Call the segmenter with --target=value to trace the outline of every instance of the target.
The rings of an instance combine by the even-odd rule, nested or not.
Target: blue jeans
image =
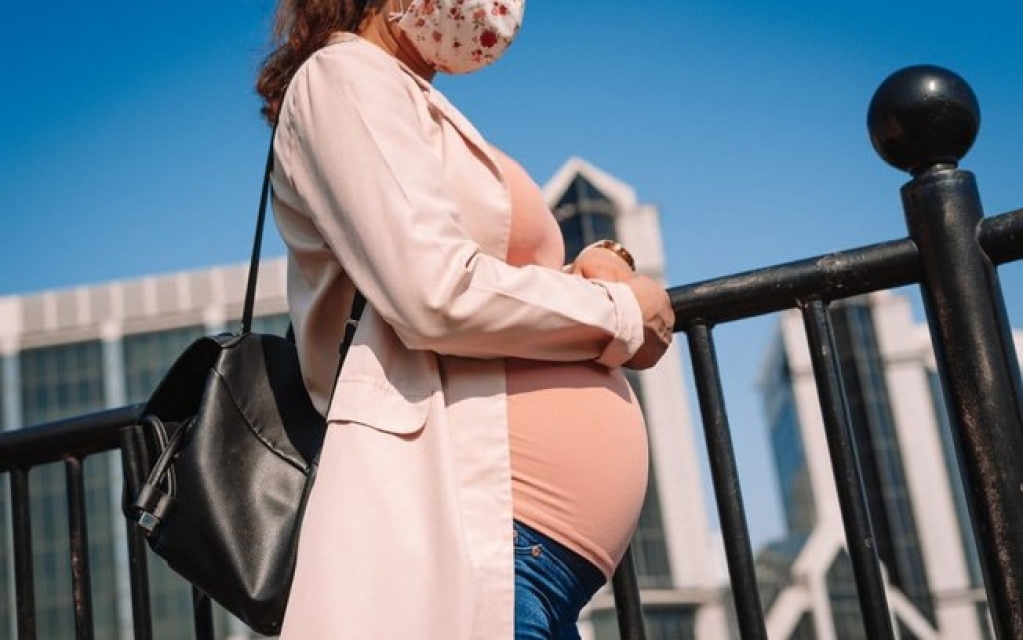
[[[515,569],[515,640],[580,640],[576,624],[580,610],[606,581],[599,569],[577,554],[533,529],[514,521]]]

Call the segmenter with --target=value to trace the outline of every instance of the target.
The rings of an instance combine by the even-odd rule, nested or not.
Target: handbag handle
[[[133,506],[136,512],[138,525],[148,538],[175,506],[176,486],[176,475],[171,465],[180,451],[184,434],[190,430],[193,417],[178,425],[169,438],[166,437],[166,428],[162,420],[154,414],[142,417],[141,426],[149,426],[152,431],[163,438],[162,451],[135,499]],[[162,482],[166,483],[166,489],[159,487]]]

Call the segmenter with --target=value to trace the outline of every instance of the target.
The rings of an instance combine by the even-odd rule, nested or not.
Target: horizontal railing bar
[[[71,455],[83,457],[96,453],[118,449],[120,445],[119,428],[137,423],[143,404],[136,404],[55,421],[37,426],[13,430],[0,433],[0,472],[4,472],[62,460]]]
[[[980,224],[979,241],[985,252],[994,264],[1002,264],[1023,259],[1023,208],[1003,214],[983,219]]]
[[[838,252],[668,289],[676,318],[675,331],[683,331],[696,324],[712,325],[777,312],[798,306],[800,300],[814,298],[831,301],[875,291],[907,285],[918,281],[920,272],[916,249],[912,241],[907,238]]]
[[[683,331],[699,322],[710,325],[753,317],[797,307],[800,301],[813,298],[828,302],[876,291],[918,283],[921,275],[916,247],[908,237],[750,271],[668,289],[676,318],[675,331]],[[1023,209],[984,219],[980,224],[979,241],[993,263],[1000,264],[1023,259]]]

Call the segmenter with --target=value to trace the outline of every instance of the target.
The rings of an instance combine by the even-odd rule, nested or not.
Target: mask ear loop
[[[406,14],[408,10],[405,6],[404,0],[400,1],[401,11],[393,11],[388,14],[387,19],[390,22],[397,22]]]

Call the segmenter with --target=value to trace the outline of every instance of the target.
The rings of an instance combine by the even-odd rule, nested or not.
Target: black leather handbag
[[[294,343],[288,337],[251,333],[255,290],[272,167],[272,142],[260,202],[240,333],[203,337],[191,344],[173,364],[144,407],[139,425],[121,431],[125,454],[125,515],[141,528],[151,549],[165,560],[172,569],[256,631],[270,636],[279,633],[294,572],[299,528],[316,471],[326,429],[324,417],[314,408],[305,388]],[[357,292],[340,347],[339,374],[366,300]]]

